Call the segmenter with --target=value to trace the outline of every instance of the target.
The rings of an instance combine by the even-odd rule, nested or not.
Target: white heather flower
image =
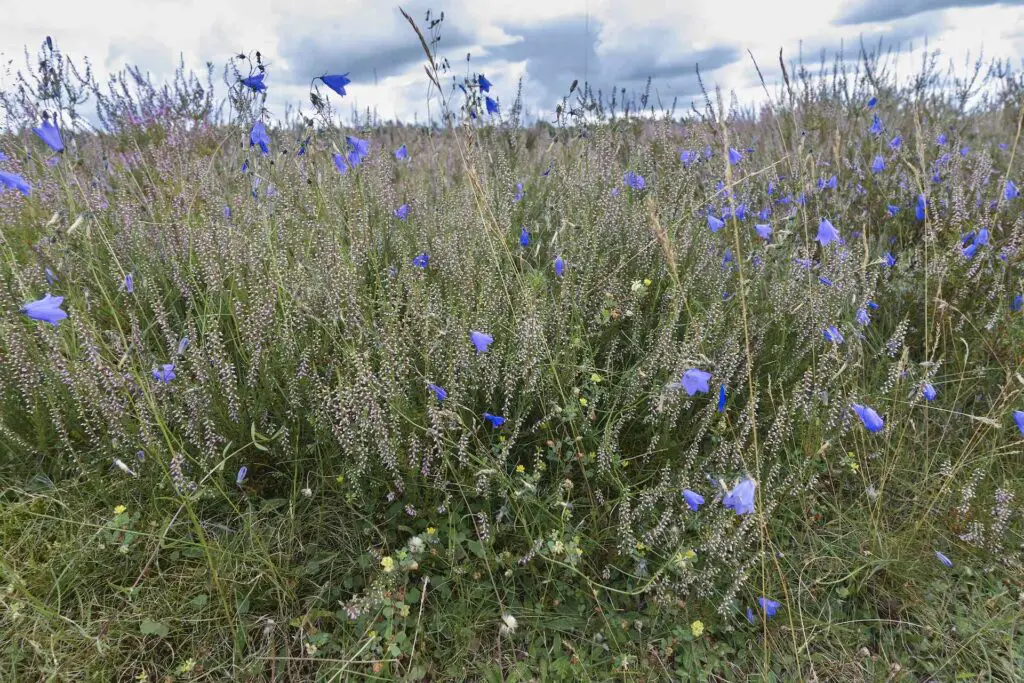
[[[518,624],[516,618],[510,614],[506,614],[502,616],[502,624],[499,630],[501,635],[508,636],[515,632]]]
[[[301,490],[302,495],[307,498],[311,498],[313,494],[311,488],[307,487]]]

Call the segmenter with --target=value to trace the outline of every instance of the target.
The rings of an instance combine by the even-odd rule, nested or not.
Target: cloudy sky
[[[403,7],[421,23],[428,8],[445,14],[439,53],[449,58],[456,76],[483,71],[504,103],[511,103],[521,76],[528,113],[548,116],[573,79],[586,80],[607,92],[612,86],[640,91],[649,75],[662,102],[678,98],[684,110],[699,94],[693,67],[699,63],[706,83],[736,92],[741,102],[753,102],[761,93],[747,50],[751,51],[771,81],[777,80],[777,55],[780,47],[793,60],[802,46],[806,60],[816,63],[823,48],[831,53],[843,45],[854,55],[862,37],[871,46],[897,47],[919,56],[926,44],[962,66],[968,53],[1011,58],[1019,68],[1024,50],[1024,0],[775,0],[693,0],[670,4],[648,0],[404,0]],[[342,109],[375,107],[383,118],[422,119],[427,115],[421,48],[394,4],[368,0],[146,0],[49,0],[45,3],[7,2],[0,28],[2,64],[22,65],[24,46],[34,50],[47,34],[71,57],[88,57],[100,77],[133,62],[152,73],[156,81],[168,77],[181,55],[187,66],[198,68],[212,60],[220,68],[232,54],[260,50],[268,63],[269,104],[275,115],[283,116],[285,103],[305,104],[311,77],[324,73],[349,72],[353,83]]]

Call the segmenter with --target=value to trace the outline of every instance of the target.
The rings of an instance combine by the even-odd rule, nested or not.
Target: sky
[[[905,56],[899,63],[909,71],[927,44],[962,69],[968,54],[1010,58],[1018,68],[1024,66],[1024,0],[997,2],[982,0],[692,0],[673,4],[651,0],[519,0],[514,3],[481,0],[406,0],[402,5],[422,26],[426,10],[445,14],[438,54],[448,58],[456,77],[484,72],[503,106],[512,104],[520,77],[527,114],[548,118],[575,78],[608,92],[613,86],[639,93],[651,76],[653,96],[668,105],[676,97],[680,110],[702,100],[694,69],[698,63],[706,85],[734,92],[743,105],[758,100],[762,93],[750,55],[755,58],[771,84],[779,80],[778,52],[781,47],[789,62],[802,50],[806,61],[816,66],[823,49],[832,54],[842,46],[854,58],[862,38],[867,45],[899,48]],[[348,72],[353,81],[343,102],[332,100],[340,114],[372,108],[384,119],[424,120],[428,114],[422,50],[396,4],[365,0],[217,0],[93,0],[49,0],[44,4],[8,3],[0,27],[0,87],[11,82],[2,70],[23,66],[25,46],[33,53],[48,34],[70,58],[88,57],[99,80],[131,63],[140,66],[158,82],[170,78],[180,58],[190,68],[201,69],[208,60],[216,64],[215,85],[225,92],[220,70],[231,55],[260,50],[267,64],[268,105],[273,115],[283,117],[286,104],[302,105],[307,114],[310,80],[319,74]]]

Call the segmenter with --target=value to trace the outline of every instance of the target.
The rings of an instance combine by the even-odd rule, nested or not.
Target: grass
[[[162,681],[519,680],[1017,680],[1024,669],[1021,437],[1012,413],[1021,407],[1024,324],[1012,301],[1021,291],[1022,199],[1006,197],[1006,180],[1020,178],[1020,102],[1014,73],[982,78],[988,93],[965,108],[931,72],[904,86],[879,77],[880,57],[866,56],[831,77],[797,70],[763,112],[728,111],[711,101],[698,119],[616,117],[586,85],[565,101],[563,126],[518,127],[516,103],[505,124],[471,124],[464,108],[449,127],[276,127],[265,158],[247,144],[261,101],[235,90],[232,118],[218,119],[184,75],[173,92],[104,93],[105,131],[82,134],[52,166],[25,124],[32,102],[5,94],[0,169],[24,176],[33,192],[0,194],[0,509],[0,680],[158,680]],[[19,310],[48,291],[63,296],[68,318],[53,327]],[[739,515],[723,505],[722,495],[748,475],[757,482],[754,514]],[[673,383],[690,367],[711,372],[709,393],[689,396]],[[368,139],[371,153],[341,174],[332,155],[352,150],[346,134]],[[849,408],[855,402],[876,408],[887,426],[870,433]],[[826,216],[845,241],[824,246],[814,239]],[[969,259],[963,249],[983,225],[990,237]],[[495,338],[485,353],[470,344],[471,329]],[[706,496],[697,512],[683,504],[684,487]],[[160,383],[151,372],[173,363],[175,379]],[[876,111],[886,125],[884,137],[867,132]],[[627,187],[626,170],[645,176],[644,189]],[[926,217],[913,215],[921,190],[929,195]],[[834,324],[845,341],[828,343],[821,332]],[[763,596],[781,604],[774,616],[757,606]],[[682,165],[680,149],[698,151],[700,162]],[[753,231],[758,222],[772,223],[770,242]],[[740,164],[724,163],[730,146],[744,153]],[[470,78],[467,108],[482,106]],[[709,230],[707,211],[726,222]],[[390,153],[404,142],[409,161]],[[494,428],[483,412],[507,419]]]

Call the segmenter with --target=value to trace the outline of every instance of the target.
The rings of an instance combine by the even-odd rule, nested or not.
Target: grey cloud
[[[898,21],[890,29],[864,32],[831,39],[811,39],[784,51],[787,61],[796,59],[801,50],[805,63],[816,63],[823,53],[830,59],[841,52],[845,61],[855,61],[860,57],[862,45],[865,52],[885,55],[887,51],[922,46],[926,38],[937,38],[947,27],[947,21],[939,14],[930,14],[925,16],[909,18]]]
[[[705,75],[740,58],[742,53],[738,48],[721,46],[685,54],[664,55],[661,47],[675,42],[666,31],[665,36],[648,34],[632,48],[599,54],[597,50],[601,27],[592,20],[588,29],[585,17],[577,16],[531,26],[505,26],[506,33],[521,38],[518,42],[488,49],[487,59],[500,59],[526,62],[525,100],[543,109],[551,110],[573,81],[588,82],[594,90],[602,90],[606,101],[614,87],[621,98],[621,89],[626,88],[627,97],[643,91],[648,77],[652,78],[651,103],[657,105],[657,97],[667,107],[676,96],[683,107],[700,92],[694,66],[699,63]]]
[[[282,71],[281,78],[288,83],[308,83],[312,77],[325,73],[349,72],[353,83],[372,82],[375,73],[380,79],[406,72],[412,65],[424,60],[423,50],[416,36],[406,21],[394,7],[375,8],[366,16],[350,16],[345,25],[308,27],[303,33],[294,35],[283,33],[279,37],[281,56],[290,64],[287,72]],[[441,28],[441,40],[438,46],[438,53],[452,58],[475,42],[473,36],[458,27],[456,18],[447,17]],[[415,2],[405,7],[425,32],[423,13],[418,6],[428,7],[426,3]]]
[[[1001,5],[1023,5],[1024,0],[1005,0],[1001,1],[985,0],[863,0],[848,4],[840,17],[833,22],[834,25],[846,25],[889,21],[909,17],[921,13],[944,9]]]

